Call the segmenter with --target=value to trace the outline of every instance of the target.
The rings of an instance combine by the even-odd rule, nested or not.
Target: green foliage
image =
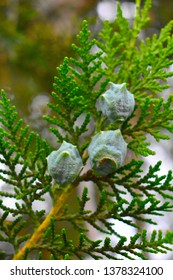
[[[0,178],[5,184],[4,190],[0,192],[1,199],[0,202],[0,207],[2,211],[1,222],[1,241],[9,242],[13,244],[14,248],[18,250],[21,243],[28,239],[30,235],[29,232],[21,235],[20,233],[28,224],[28,222],[36,226],[39,224],[40,219],[44,214],[44,210],[36,212],[33,211],[32,206],[34,201],[38,201],[43,199],[42,196],[49,191],[51,185],[50,178],[46,173],[47,168],[46,157],[50,151],[50,148],[46,142],[40,138],[40,136],[29,130],[29,126],[23,126],[23,120],[18,118],[18,115],[14,106],[10,106],[10,102],[4,91],[1,92],[0,111],[0,121],[2,125],[0,128],[0,162],[2,166],[0,170]],[[5,197],[13,198],[15,202],[15,208],[11,208],[4,205],[3,201]],[[11,213],[15,220],[11,223],[6,221]],[[10,192],[10,187],[12,187],[13,192]],[[24,219],[26,214],[27,219]]]
[[[173,111],[172,107],[173,95],[166,98],[160,97],[160,93],[168,87],[167,78],[173,75],[168,69],[173,62],[172,58],[173,52],[172,22],[162,29],[159,36],[154,35],[144,40],[140,40],[140,32],[148,22],[148,12],[151,6],[151,0],[146,0],[142,9],[136,0],[137,10],[133,26],[123,16],[120,5],[118,5],[117,17],[113,23],[105,21],[101,31],[96,38],[92,38],[86,19],[82,24],[82,29],[77,37],[78,43],[71,45],[75,53],[75,58],[65,58],[62,64],[57,69],[54,86],[53,99],[48,105],[50,109],[50,115],[44,116],[50,125],[50,138],[53,133],[57,140],[58,146],[64,140],[76,146],[86,167],[72,183],[66,187],[54,185],[52,178],[48,175],[46,158],[52,150],[48,143],[32,130],[19,118],[15,107],[11,105],[4,91],[1,92],[0,111],[0,162],[2,166],[0,170],[0,179],[5,183],[0,192],[0,208],[2,214],[0,220],[0,240],[13,245],[14,253],[13,259],[81,259],[89,257],[95,259],[147,259],[149,254],[165,253],[172,251],[173,235],[171,231],[164,233],[161,229],[157,229],[157,224],[155,217],[163,216],[167,212],[172,212],[173,206],[173,176],[171,170],[164,175],[157,175],[163,165],[160,161],[146,171],[141,156],[147,156],[155,153],[150,149],[146,136],[151,135],[158,142],[162,140],[168,140],[173,132]],[[134,152],[134,158],[129,158],[122,167],[109,176],[96,176],[88,165],[88,154],[87,149],[93,135],[101,130],[120,129],[122,134],[128,145],[128,149]],[[136,103],[134,113],[122,124],[118,123],[109,124],[96,108],[97,98],[107,89],[109,81],[119,84],[126,83],[128,90],[134,95]],[[54,203],[49,214],[45,214],[44,210],[37,211],[33,209],[33,202],[43,199],[45,193],[50,194]],[[123,236],[119,226],[119,222],[123,223],[128,228],[134,228],[134,236]],[[9,207],[4,204],[3,198],[10,198],[15,200],[15,208]],[[156,227],[150,234],[147,230],[147,225],[152,225]],[[92,239],[90,233],[92,229],[97,235]],[[0,258],[5,258],[3,251]],[[13,219],[8,220],[11,214]],[[76,196],[76,190],[80,193]]]

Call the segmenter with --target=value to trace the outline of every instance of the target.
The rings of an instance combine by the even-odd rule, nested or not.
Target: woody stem
[[[52,218],[56,218],[58,215],[61,209],[64,205],[64,203],[67,199],[69,195],[69,194],[76,185],[69,184],[64,190],[58,199],[56,203],[53,207],[50,212],[44,220],[40,225],[35,231],[31,237],[25,244],[22,249],[15,254],[13,258],[13,260],[19,260],[24,258],[27,249],[29,252],[37,243],[41,238],[44,232],[45,232],[49,225]]]

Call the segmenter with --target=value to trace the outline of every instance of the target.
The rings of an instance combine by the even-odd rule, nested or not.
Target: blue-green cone
[[[91,142],[88,148],[88,152],[91,166],[94,172],[97,176],[105,176],[115,172],[115,171],[123,165],[126,156],[127,150],[127,143],[125,142],[120,130],[118,129],[116,130],[102,131],[98,133],[93,137]]]
[[[98,98],[98,110],[102,111],[102,114],[108,118],[108,119],[111,123],[117,120],[119,120],[123,122],[131,115],[134,109],[135,104],[134,95],[127,90],[126,85],[125,83],[121,84],[115,84],[111,82],[110,89],[109,89]]]
[[[59,184],[60,185],[67,185],[75,180],[79,174],[83,166],[83,163],[79,153],[77,147],[65,141],[64,140],[62,144],[60,147],[57,151],[53,151],[47,158],[48,166],[48,171],[50,175],[54,178],[55,182]]]

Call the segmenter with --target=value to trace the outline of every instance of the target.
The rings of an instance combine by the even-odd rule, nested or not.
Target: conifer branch
[[[23,259],[26,252],[26,250],[29,254],[29,251],[33,249],[39,241],[42,236],[45,232],[49,226],[53,218],[56,218],[64,204],[70,193],[74,187],[75,186],[70,185],[66,187],[58,199],[58,200],[50,212],[39,226],[35,231],[33,234],[27,241],[21,250],[20,250],[14,255],[13,260],[16,260]]]
[[[168,23],[157,35],[141,40],[139,34],[149,21],[148,15],[152,1],[148,0],[142,5],[140,0],[136,0],[136,14],[132,26],[124,16],[119,3],[117,7],[117,14],[114,22],[105,21],[97,38],[92,38],[87,20],[83,20],[76,42],[72,47],[76,57],[65,57],[63,62],[57,69],[52,96],[52,101],[47,105],[50,109],[50,115],[44,117],[50,125],[50,130],[57,139],[58,146],[53,148],[39,135],[30,129],[19,116],[15,108],[2,89],[0,103],[0,180],[4,182],[0,192],[0,241],[11,244],[15,251],[13,259],[28,259],[32,256],[36,259],[44,259],[44,251],[51,260],[72,259],[76,258],[81,260],[88,257],[95,259],[147,259],[147,253],[160,253],[165,254],[172,250],[173,238],[173,233],[169,231],[165,233],[161,230],[153,230],[150,235],[144,227],[148,224],[158,226],[154,218],[173,211],[173,175],[171,170],[163,175],[159,175],[162,165],[161,161],[145,170],[144,162],[138,156],[154,155],[146,136],[151,135],[155,141],[168,140],[173,132],[173,95],[166,98],[160,97],[160,93],[169,87],[168,80],[173,74],[169,69],[173,62],[173,38],[172,34],[173,22]],[[44,209],[34,210],[33,205],[35,201],[44,201],[44,194],[50,195],[53,202],[52,210],[46,215]],[[120,229],[117,225],[120,221],[127,227],[133,228],[135,232],[133,236],[122,234]],[[132,150],[136,157],[131,159],[125,164],[127,149]],[[95,238],[90,237],[90,231],[93,227],[96,233],[101,234],[101,239],[96,235]],[[6,198],[14,202],[14,207],[5,203]],[[77,197],[72,194],[78,187],[80,192]],[[75,238],[69,228],[74,228]],[[0,253],[0,258],[5,258],[6,254]],[[68,198],[72,199],[72,205],[68,202]],[[30,226],[30,232],[26,229]]]

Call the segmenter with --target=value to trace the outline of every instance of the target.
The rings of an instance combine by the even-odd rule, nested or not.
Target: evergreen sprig
[[[65,141],[76,146],[82,159],[84,167],[82,171],[70,184],[61,186],[51,178],[47,171],[47,157],[52,150],[48,143],[26,125],[19,115],[4,91],[1,92],[0,107],[0,180],[4,182],[0,192],[0,241],[11,244],[14,249],[13,259],[41,259],[48,258],[52,260],[93,258],[94,259],[147,259],[149,254],[168,253],[173,243],[173,233],[169,231],[165,233],[161,230],[154,230],[149,234],[145,228],[148,224],[158,227],[154,217],[162,216],[168,212],[172,212],[173,186],[173,179],[172,170],[163,175],[158,174],[162,167],[161,161],[145,170],[144,161],[137,156],[153,155],[148,138],[150,134],[157,142],[170,139],[173,132],[173,125],[172,94],[167,98],[160,97],[163,90],[169,87],[167,79],[173,76],[173,72],[168,71],[172,63],[173,47],[172,22],[162,29],[159,36],[155,35],[143,40],[139,39],[141,31],[149,23],[148,13],[151,6],[151,0],[147,0],[141,8],[140,1],[136,1],[136,15],[132,25],[124,18],[120,4],[118,4],[116,19],[112,22],[104,21],[102,29],[96,38],[92,38],[87,20],[83,21],[81,30],[77,36],[77,43],[72,45],[74,57],[65,57],[63,62],[57,69],[54,85],[55,90],[52,94],[52,100],[48,105],[50,109],[50,115],[44,117],[50,125],[50,130],[56,137],[58,145]],[[135,158],[128,158],[127,162],[110,175],[100,176],[92,170],[88,157],[88,147],[93,136],[102,130],[113,130],[120,129],[129,149],[135,154]],[[100,95],[105,92],[110,81],[117,84],[126,83],[127,88],[135,97],[135,108],[130,117],[120,124],[115,122],[111,124],[97,109],[97,100]],[[47,193],[51,195],[53,202],[52,210],[45,216],[44,208],[38,211],[33,210],[33,202],[44,200],[43,195]],[[118,224],[121,223],[135,231],[133,237],[122,234]],[[4,202],[7,198],[14,201],[15,207],[7,206]],[[0,252],[0,258],[8,258],[7,254]],[[94,238],[89,234],[92,229],[95,233]]]
[[[30,130],[28,125],[24,126],[23,120],[18,117],[15,106],[12,106],[4,91],[2,90],[0,104],[0,121],[2,126],[0,128],[0,161],[1,165],[0,174],[0,178],[4,183],[3,189],[0,193],[1,198],[0,201],[0,205],[2,216],[0,220],[0,230],[3,234],[1,240],[12,243],[15,249],[17,250],[22,242],[26,241],[29,238],[30,234],[26,233],[22,236],[20,236],[21,231],[28,225],[28,222],[38,225],[40,223],[40,219],[44,214],[43,210],[35,212],[32,207],[32,203],[35,201],[43,200],[43,195],[49,191],[51,179],[49,175],[47,175],[47,165],[45,157],[50,153],[50,148],[46,141],[41,139],[39,135]],[[4,203],[4,198],[11,198],[15,203],[15,207],[6,206]],[[11,223],[7,223],[9,214],[13,216],[14,221]],[[25,215],[28,219],[23,219]]]
[[[88,130],[87,125],[89,124],[91,115],[95,118],[96,112],[94,105],[96,102],[97,97],[104,91],[107,81],[102,81],[97,91],[96,86],[100,81],[104,74],[104,72],[101,67],[102,61],[101,56],[103,52],[100,51],[93,54],[91,51],[96,44],[96,39],[89,39],[90,32],[88,28],[88,24],[86,20],[83,20],[82,29],[77,37],[80,46],[73,44],[72,47],[78,56],[78,59],[74,58],[65,58],[63,64],[57,68],[59,75],[55,77],[54,87],[57,91],[52,93],[52,95],[56,102],[56,105],[49,103],[48,105],[56,115],[52,116],[44,116],[53,126],[51,130],[57,137],[60,142],[64,140],[70,141],[78,145],[78,140],[81,135]],[[75,123],[82,114],[84,114],[84,119],[80,126]],[[99,74],[97,74],[97,69],[100,69]]]
[[[147,147],[151,144],[146,141],[148,134],[154,137],[156,141],[165,140],[170,139],[170,136],[165,134],[165,131],[172,133],[173,129],[173,123],[172,125],[173,115],[173,108],[172,110],[173,97],[171,94],[166,102],[161,98],[153,98],[147,97],[141,101],[140,108],[140,115],[138,119],[134,125],[130,124],[129,126],[125,128],[124,133],[129,136],[132,140],[129,141],[129,148],[133,150],[137,155],[140,154],[144,156],[155,154],[155,153]]]
[[[81,260],[88,256],[93,259],[97,260],[105,258],[110,259],[119,260],[126,259],[135,260],[136,258],[145,260],[148,259],[147,256],[148,253],[152,254],[156,254],[160,253],[165,254],[169,251],[172,251],[172,249],[169,245],[173,237],[172,232],[167,232],[164,237],[161,230],[157,231],[153,230],[149,236],[145,228],[142,232],[138,232],[132,237],[131,237],[129,243],[126,238],[122,236],[116,237],[116,246],[114,241],[107,237],[103,240],[94,241],[86,236],[85,234],[81,233],[77,242],[75,245],[72,240],[67,238],[67,234],[65,229],[63,228],[60,234],[56,236],[56,242],[54,239],[54,244],[50,243],[47,239],[46,246],[43,244],[38,247],[42,248],[46,248],[51,254],[51,259],[59,259],[57,260],[76,258]],[[50,231],[48,236],[52,234]]]

